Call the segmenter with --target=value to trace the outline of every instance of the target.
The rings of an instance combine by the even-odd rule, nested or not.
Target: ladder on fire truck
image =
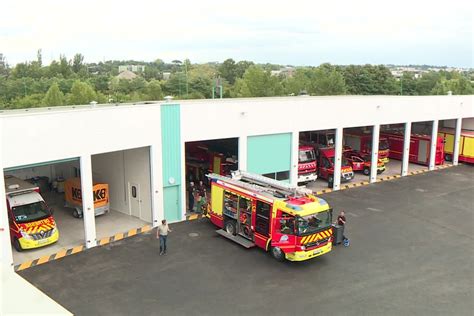
[[[311,190],[306,188],[296,186],[260,175],[251,173],[244,171],[238,170],[232,172],[232,178],[227,177],[216,174],[208,174],[207,177],[223,181],[257,192],[265,192],[277,197],[283,198],[292,197],[299,197],[306,196],[313,193]]]

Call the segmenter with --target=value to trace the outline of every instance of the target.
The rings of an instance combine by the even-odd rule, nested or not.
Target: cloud
[[[411,59],[418,64],[430,59],[429,52],[434,50],[446,53],[442,59],[444,64],[457,65],[472,66],[472,60],[465,56],[472,53],[472,19],[470,1],[452,1],[448,3],[440,1],[378,1],[370,0],[325,2],[300,0],[291,1],[243,0],[237,2],[204,0],[198,1],[154,1],[136,0],[132,2],[100,1],[85,0],[78,2],[51,0],[35,1],[17,0],[3,0],[0,16],[0,51],[13,63],[34,58],[37,49],[42,48],[45,60],[57,58],[62,52],[70,56],[78,52],[84,54],[87,62],[105,59],[154,59],[160,57],[166,60],[188,58],[197,62],[222,60],[228,57],[285,63],[300,64],[323,59],[335,63],[342,59],[356,63],[360,58],[351,58],[350,54],[344,55],[341,49],[358,52],[368,62],[397,63]],[[448,49],[447,44],[457,49]]]

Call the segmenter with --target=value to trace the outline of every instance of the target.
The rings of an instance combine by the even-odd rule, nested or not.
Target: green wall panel
[[[180,186],[176,185],[174,186],[169,186],[164,188],[164,215],[166,220],[171,222],[181,220],[180,195]]]
[[[161,117],[162,155],[163,184],[164,212],[165,219],[169,221],[177,221],[181,219],[181,209],[180,204],[181,198],[181,149],[180,126],[180,108],[178,104],[163,104],[160,111]],[[170,179],[175,180],[170,184]]]
[[[249,136],[247,142],[247,168],[249,172],[264,174],[275,172],[287,171],[291,169],[291,133],[286,133],[282,134],[278,134],[257,136]]]
[[[163,181],[164,187],[174,185],[179,185],[181,180],[181,154],[180,123],[180,108],[178,104],[165,104],[161,106],[161,122],[162,144]],[[169,182],[170,177],[174,179],[174,183]]]

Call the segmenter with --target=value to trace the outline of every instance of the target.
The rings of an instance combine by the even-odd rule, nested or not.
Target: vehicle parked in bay
[[[318,175],[319,177],[328,181],[328,187],[332,189],[334,182],[334,167],[335,151],[334,147],[328,147],[326,148],[320,148],[316,151],[317,155]],[[351,165],[347,159],[342,155],[341,168],[341,174],[340,176],[341,182],[346,182],[351,181],[354,177],[354,173]]]
[[[461,130],[459,148],[459,154],[458,159],[459,161],[474,164],[474,131],[466,130]],[[454,141],[455,129],[451,128],[442,128],[438,133],[439,136],[443,137],[444,143],[444,157],[446,161],[452,161],[452,159],[454,148]]]
[[[305,145],[300,145],[298,153],[298,184],[305,184],[309,182],[315,181],[317,178],[317,163],[315,151],[313,147]]]
[[[431,150],[431,135],[412,133],[410,139],[409,162],[424,165],[429,165],[430,154]],[[381,133],[388,140],[390,152],[390,157],[399,160],[403,160],[404,132],[397,130],[388,130]],[[444,162],[444,140],[442,136],[437,136],[436,144],[435,165],[442,165]]]
[[[6,201],[7,207],[11,242],[15,249],[20,252],[26,249],[30,249],[42,247],[57,242],[59,238],[59,233],[52,209],[48,207],[40,193],[39,187],[28,182],[12,176],[4,176],[5,185]]]
[[[353,172],[361,171],[365,175],[370,175],[371,163],[371,155],[362,153],[358,151],[350,150],[343,151],[343,155],[351,165]],[[386,169],[385,164],[382,159],[378,159],[377,168],[377,174],[382,174]]]
[[[344,132],[343,139],[343,145],[348,146],[354,150],[358,151],[362,154],[371,154],[372,150],[372,132],[367,132],[359,130],[349,130]],[[389,162],[389,157],[390,153],[389,144],[387,138],[381,135],[379,138],[379,145],[378,158],[382,160],[385,164]]]
[[[65,197],[66,207],[73,208],[72,215],[77,218],[83,218],[82,198],[81,179],[76,177],[77,178],[70,178],[65,181]],[[90,193],[93,194],[94,210],[95,216],[103,215],[110,211],[109,194],[109,188],[108,184],[104,183],[93,183],[93,192]]]

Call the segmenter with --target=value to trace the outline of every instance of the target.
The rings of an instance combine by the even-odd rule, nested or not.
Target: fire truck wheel
[[[370,174],[370,169],[368,168],[364,168],[363,170],[363,174],[367,176]]]
[[[279,247],[271,247],[271,255],[278,261],[284,261],[285,257],[285,255]]]
[[[80,215],[77,209],[74,209],[72,215],[76,218],[80,218]]]
[[[236,225],[234,221],[230,221],[230,220],[226,222],[225,227],[226,232],[232,235],[236,235]]]
[[[329,175],[328,180],[328,188],[333,188],[333,186],[334,180],[333,175]]]
[[[448,161],[452,161],[452,155],[450,154],[445,154],[445,160]]]
[[[13,245],[16,250],[16,251],[21,252],[24,250],[22,249],[18,239],[16,238],[14,238],[13,243]]]

